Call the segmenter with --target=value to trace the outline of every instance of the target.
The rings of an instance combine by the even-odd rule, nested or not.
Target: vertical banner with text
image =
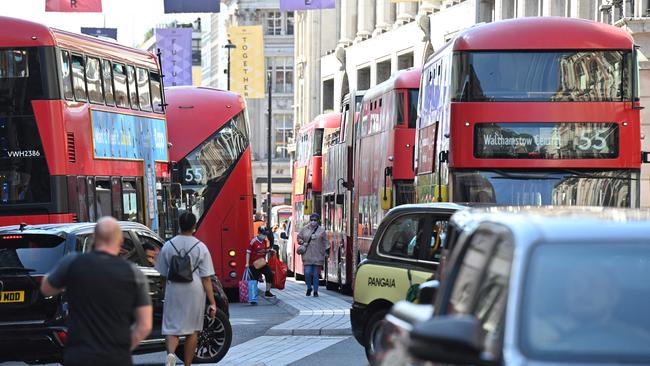
[[[162,52],[161,59],[165,86],[192,85],[192,28],[159,28],[155,30],[156,46]]]
[[[246,98],[253,99],[265,98],[265,74],[263,33],[262,26],[237,26],[228,28],[228,33],[231,41],[236,47],[231,52],[230,72],[231,74],[231,87],[232,91],[237,92]]]

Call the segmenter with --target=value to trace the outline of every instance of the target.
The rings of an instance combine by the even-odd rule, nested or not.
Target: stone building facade
[[[386,79],[395,71],[413,66],[422,66],[427,58],[459,32],[478,23],[490,22],[519,17],[538,16],[556,16],[580,18],[609,23],[623,28],[632,35],[642,54],[641,59],[640,93],[642,106],[650,106],[650,63],[645,55],[650,54],[650,3],[630,0],[425,0],[418,2],[403,2],[393,3],[388,0],[338,0],[336,9],[301,12],[296,12],[296,46],[295,50],[297,91],[294,97],[294,108],[296,128],[309,121],[318,114],[328,110],[339,110],[342,97],[349,91],[367,89]],[[641,207],[650,207],[650,172],[645,164],[642,169]],[[642,126],[642,150],[649,151],[650,145],[644,136],[650,133],[650,108],[641,111]]]

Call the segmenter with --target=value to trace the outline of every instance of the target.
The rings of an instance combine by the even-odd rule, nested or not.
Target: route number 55
[[[203,169],[201,168],[187,168],[185,171],[184,177],[186,182],[190,182],[194,181],[197,182],[202,181],[203,177]]]
[[[580,143],[577,148],[584,151],[589,150],[594,150],[599,151],[605,149],[607,146],[606,137],[602,136],[610,130],[607,128],[595,129],[595,133],[591,137],[589,131],[583,131],[579,139]]]

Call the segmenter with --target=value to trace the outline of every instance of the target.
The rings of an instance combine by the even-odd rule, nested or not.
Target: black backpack
[[[181,254],[170,239],[170,243],[176,252],[177,254],[172,256],[170,262],[167,278],[169,281],[174,282],[188,283],[193,281],[193,273],[198,267],[198,266],[192,269],[191,259],[188,254],[201,242],[197,241],[185,254]]]

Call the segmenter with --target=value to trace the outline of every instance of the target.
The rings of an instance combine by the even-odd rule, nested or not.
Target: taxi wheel
[[[194,358],[193,363],[215,363],[221,360],[226,354],[231,346],[232,338],[232,328],[228,317],[221,309],[217,309],[216,315],[214,319],[210,319],[206,314],[203,329],[199,334],[197,347]],[[181,344],[176,351],[176,355],[183,361],[184,348]]]
[[[388,312],[388,309],[383,308],[378,310],[377,310],[370,316],[368,321],[364,329],[364,345],[366,354],[368,361],[372,364],[374,357],[377,352],[380,341],[379,336],[379,330],[384,326],[385,322],[385,317]]]

